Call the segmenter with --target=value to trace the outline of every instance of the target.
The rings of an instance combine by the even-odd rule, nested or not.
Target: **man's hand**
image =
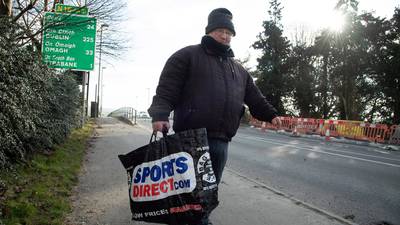
[[[158,132],[156,131],[163,132],[169,132],[167,131],[171,128],[170,127],[169,121],[156,121],[152,123],[152,127],[154,132]]]
[[[275,117],[275,118],[271,120],[271,123],[278,128],[276,129],[278,130],[282,129],[281,128],[282,123],[279,117]]]

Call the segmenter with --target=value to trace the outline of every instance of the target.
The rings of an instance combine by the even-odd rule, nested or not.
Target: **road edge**
[[[360,225],[358,224],[341,217],[340,216],[315,206],[309,203],[307,203],[291,196],[276,189],[267,185],[266,184],[256,180],[249,178],[234,170],[228,167],[225,167],[225,170],[227,170],[231,173],[244,179],[248,181],[256,184],[272,192],[277,195],[284,197],[292,201],[294,204],[303,206],[304,207],[316,212],[327,217],[331,219],[333,219],[348,225]]]

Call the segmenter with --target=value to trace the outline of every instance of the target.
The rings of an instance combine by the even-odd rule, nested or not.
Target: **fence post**
[[[136,122],[137,116],[137,110],[134,110],[134,124],[137,124],[137,120]]]
[[[393,125],[390,130],[394,129],[393,133],[392,131],[391,133],[392,133],[390,137],[389,144],[400,144],[400,125]]]

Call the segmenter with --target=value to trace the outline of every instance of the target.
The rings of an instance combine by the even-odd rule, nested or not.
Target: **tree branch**
[[[32,1],[23,9],[21,11],[15,18],[14,16],[13,22],[15,22],[23,15],[28,11],[33,8],[35,4],[36,4],[38,0],[34,0],[32,3]]]

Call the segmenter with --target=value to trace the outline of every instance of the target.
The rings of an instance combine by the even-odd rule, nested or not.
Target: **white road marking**
[[[326,152],[329,151],[338,151],[342,152],[344,151],[336,150],[331,150],[325,149],[326,151],[313,149],[303,147],[296,145],[274,141],[269,141],[263,138],[248,136],[239,135],[238,137],[252,140],[256,140],[272,144],[281,144],[285,146],[289,146],[297,149],[310,151],[325,154],[336,156],[363,161],[389,166],[400,168],[400,165],[396,164],[388,163],[367,159],[357,157],[353,156],[345,155],[329,152]],[[366,156],[375,157],[374,156],[364,154],[362,154]],[[357,153],[360,154],[362,153]],[[385,157],[380,157],[383,158]],[[392,160],[394,159],[389,159]]]
[[[321,148],[327,151],[340,152],[345,153],[349,153],[357,155],[370,157],[375,158],[384,159],[393,161],[397,161],[400,162],[400,159],[397,159],[380,156],[376,156],[362,153],[352,152],[340,150],[333,149]],[[243,135],[239,135],[239,137],[241,136],[245,138],[249,137],[251,138],[255,138],[261,140],[267,140],[272,141],[275,143],[283,144],[287,144],[287,142],[281,142],[270,139],[257,137]],[[386,154],[390,154],[387,152],[383,152],[376,150],[371,150],[373,151]],[[296,144],[297,146],[297,143]]]

